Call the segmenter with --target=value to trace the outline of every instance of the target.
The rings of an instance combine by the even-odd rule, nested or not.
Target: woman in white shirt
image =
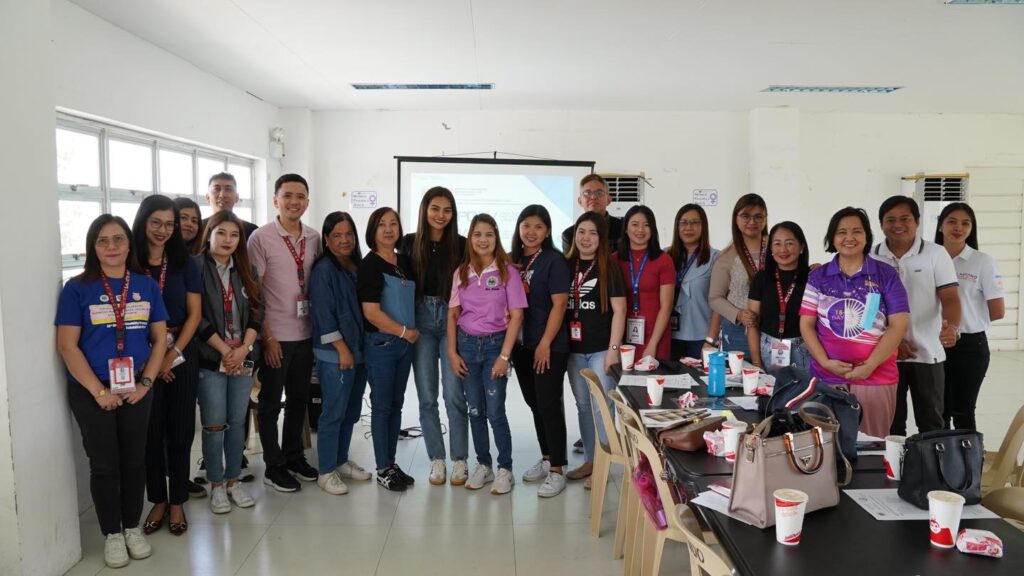
[[[989,365],[990,354],[985,331],[990,327],[992,322],[1001,319],[1005,314],[1003,284],[995,260],[991,255],[978,251],[977,222],[973,209],[967,203],[958,202],[947,205],[940,213],[934,243],[945,247],[954,263],[959,283],[958,287],[962,312],[956,345],[946,351],[945,378],[944,420],[957,429],[976,429],[975,410],[977,397]]]

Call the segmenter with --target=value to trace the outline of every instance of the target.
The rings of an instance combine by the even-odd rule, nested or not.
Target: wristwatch
[[[510,360],[510,356],[501,354],[499,354],[499,358],[507,362],[511,361]]]
[[[710,337],[705,337],[704,342],[712,346],[716,346],[716,347],[720,345],[720,341],[717,340]]]
[[[140,381],[140,384],[148,388],[152,386],[153,382],[149,377],[142,377]]]
[[[615,344],[617,345],[612,345],[610,346],[610,350],[615,351],[619,351],[620,349],[620,345]]]

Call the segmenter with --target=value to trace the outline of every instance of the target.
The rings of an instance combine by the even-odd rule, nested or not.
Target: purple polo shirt
[[[297,243],[276,219],[257,229],[248,240],[248,256],[260,279],[264,309],[264,321],[269,323],[270,332],[278,341],[287,342],[301,341],[311,338],[311,319],[309,315],[298,317],[297,303],[300,299],[308,299],[308,288],[313,264],[321,249],[319,232],[303,224],[301,238]],[[285,241],[286,237],[291,239],[296,255],[302,254],[302,242],[306,243],[303,257],[303,267],[305,278],[305,293],[300,287],[296,260]]]
[[[498,268],[492,262],[479,277],[470,266],[466,285],[461,287],[458,268],[453,277],[449,307],[461,307],[457,325],[471,336],[482,336],[503,331],[507,328],[509,311],[513,309],[523,309],[527,307],[527,299],[518,269],[509,263],[507,270],[507,282],[502,284]]]

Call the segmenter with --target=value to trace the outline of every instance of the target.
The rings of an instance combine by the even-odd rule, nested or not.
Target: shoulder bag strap
[[[845,473],[842,481],[838,486],[847,486],[852,480],[853,469],[849,461],[838,446],[838,438],[835,437],[839,429],[839,424],[832,411],[827,405],[816,402],[804,402],[799,409],[799,413],[806,423],[820,428],[833,434],[833,442],[835,445],[837,457],[841,459],[845,469]],[[823,414],[824,418],[811,413],[811,409],[816,410]]]

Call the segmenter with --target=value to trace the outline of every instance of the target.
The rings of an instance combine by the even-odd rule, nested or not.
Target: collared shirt
[[[518,270],[514,265],[508,264],[506,282],[502,284],[499,271],[493,262],[478,276],[470,265],[466,286],[461,286],[458,269],[453,273],[452,288],[448,307],[462,307],[457,323],[462,330],[473,336],[482,336],[502,331],[507,328],[509,311],[513,309],[522,309],[527,307],[527,299]]]
[[[896,268],[907,291],[910,305],[910,326],[906,337],[917,349],[916,357],[903,361],[925,363],[937,363],[945,360],[946,355],[939,338],[942,325],[941,305],[936,290],[957,285],[957,277],[953,262],[944,248],[928,241],[918,238],[909,250],[900,259],[894,256],[884,240],[871,250],[872,257]]]
[[[959,283],[958,287],[962,310],[960,330],[965,333],[974,333],[986,331],[992,326],[988,308],[988,301],[1004,297],[1003,282],[994,257],[965,245],[963,249],[953,260]]]
[[[870,356],[887,329],[889,315],[910,312],[907,294],[896,271],[890,266],[867,257],[861,270],[849,277],[840,268],[837,255],[832,261],[810,273],[804,291],[799,315],[817,317],[816,331],[819,339],[829,358],[856,364],[863,362]],[[881,363],[867,379],[853,383],[865,385],[893,385],[899,380],[895,350],[891,357]],[[844,379],[823,368],[812,358],[811,374],[830,384],[847,383]],[[865,321],[864,316],[870,309],[871,294],[878,294],[878,307],[873,318]]]
[[[712,247],[708,263],[702,264],[694,262],[686,272],[676,298],[674,309],[680,316],[679,329],[672,333],[672,337],[677,340],[694,341],[703,340],[707,337],[712,314],[712,310],[709,301],[710,282],[712,270],[720,252]]]
[[[297,311],[297,302],[301,299],[308,299],[308,294],[303,294],[299,284],[296,261],[283,238],[290,237],[297,255],[301,252],[300,242],[305,239],[305,251],[303,266],[307,289],[314,261],[321,251],[320,236],[313,228],[302,224],[301,238],[297,241],[280,225],[279,218],[259,228],[248,241],[249,257],[261,281],[265,320],[269,324],[272,335],[279,341],[289,342],[305,340],[311,338],[311,321],[309,316],[299,317]]]

